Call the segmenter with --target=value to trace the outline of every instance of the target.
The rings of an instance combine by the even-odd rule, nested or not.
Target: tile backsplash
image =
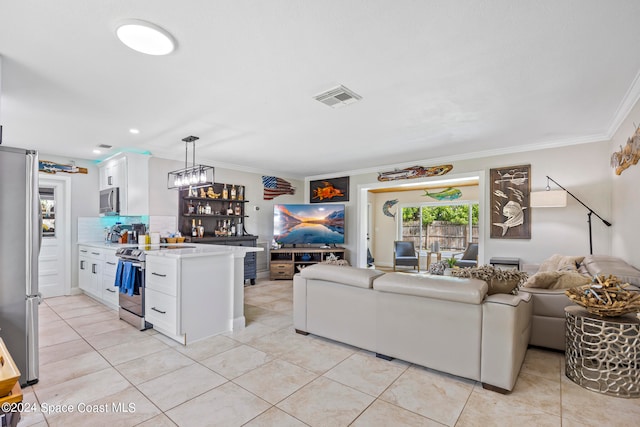
[[[78,243],[102,241],[105,239],[105,228],[110,228],[118,222],[129,225],[139,223],[147,224],[147,230],[153,232],[158,232],[163,236],[170,234],[175,233],[177,229],[177,217],[173,216],[126,216],[78,217]]]

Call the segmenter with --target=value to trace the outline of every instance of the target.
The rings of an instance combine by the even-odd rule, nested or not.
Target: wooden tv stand
[[[300,247],[298,248],[288,247],[280,249],[271,249],[270,254],[270,280],[286,279],[293,280],[293,275],[297,273],[306,266],[316,264],[327,259],[330,254],[334,254],[338,259],[344,259],[346,249],[338,247],[327,248],[307,247]]]

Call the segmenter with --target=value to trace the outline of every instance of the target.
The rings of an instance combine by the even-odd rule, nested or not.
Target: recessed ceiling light
[[[94,154],[101,154],[101,150],[95,149],[93,151]]]
[[[151,55],[166,55],[172,52],[175,48],[176,43],[173,37],[165,30],[152,23],[139,20],[127,20],[120,23],[116,29],[116,34],[119,40],[128,47],[139,52]]]
[[[128,130],[130,131],[129,132],[132,134],[138,134],[141,132],[138,129],[132,128]]]

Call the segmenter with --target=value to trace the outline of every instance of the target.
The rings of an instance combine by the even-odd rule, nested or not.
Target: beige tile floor
[[[390,362],[376,358],[374,354],[318,337],[296,335],[292,326],[292,281],[259,281],[257,285],[245,288],[247,325],[245,330],[218,336],[184,347],[153,331],[139,332],[117,318],[117,314],[84,295],[46,299],[40,308],[40,383],[24,390],[26,403],[39,405],[42,411],[24,412],[20,426],[224,426],[475,426],[640,426],[640,399],[613,398],[582,389],[564,377],[563,356],[559,353],[530,348],[515,388],[510,395],[502,395],[484,390],[478,383],[396,360]]]

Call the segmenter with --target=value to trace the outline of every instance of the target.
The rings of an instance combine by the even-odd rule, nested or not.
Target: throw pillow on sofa
[[[579,265],[583,260],[585,256],[567,256],[558,254],[554,254],[540,265],[539,272],[554,271],[577,271]]]
[[[464,278],[475,278],[486,281],[488,288],[488,295],[503,293],[517,293],[518,286],[525,282],[528,277],[527,273],[509,269],[501,269],[488,265],[469,268],[454,268],[451,272],[452,276]]]
[[[587,284],[592,281],[589,277],[577,272],[567,271],[546,271],[544,272],[539,272],[533,275],[523,284],[522,288],[533,288],[556,289],[567,289]]]
[[[447,261],[441,260],[443,261],[438,261],[430,265],[428,271],[429,274],[438,275],[444,275],[444,272],[447,267],[448,269],[448,265]]]

